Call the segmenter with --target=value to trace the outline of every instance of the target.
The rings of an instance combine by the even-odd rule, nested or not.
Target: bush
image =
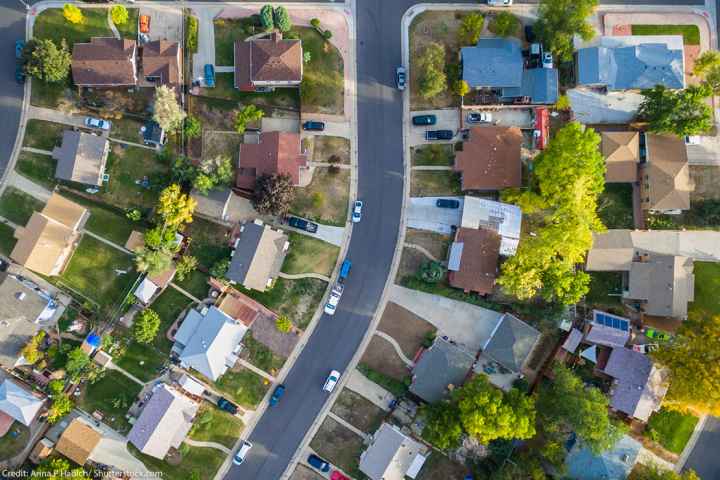
[[[495,15],[492,19],[488,27],[490,31],[496,35],[504,37],[509,37],[514,35],[519,31],[520,25],[519,19],[514,15],[512,13],[503,11]]]
[[[562,111],[571,109],[571,104],[568,96],[566,95],[562,95],[560,96],[559,96],[555,106],[556,110]]]
[[[199,119],[193,115],[189,115],[189,116],[185,118],[184,129],[184,133],[187,138],[190,139],[199,137],[201,135],[202,127]]]
[[[484,24],[484,16],[478,13],[470,13],[463,18],[458,32],[458,40],[463,45],[475,45],[480,37]]]
[[[314,18],[310,20],[310,24],[313,28],[318,29],[320,28],[320,21],[318,18]]]
[[[122,5],[116,5],[111,8],[111,16],[112,20],[115,25],[124,25],[128,20],[129,16],[128,11],[126,7]]]
[[[273,7],[269,4],[263,6],[260,11],[260,21],[261,25],[265,31],[269,31],[273,29],[274,25],[273,16]]]
[[[193,16],[188,16],[186,24],[186,49],[191,53],[196,53],[198,45],[198,19]]]
[[[287,32],[292,29],[292,24],[288,13],[285,7],[279,6],[274,9],[273,17],[274,21],[274,26],[283,33]]]
[[[292,178],[286,174],[277,174],[269,175],[265,174],[257,178],[252,201],[254,207],[260,214],[279,215],[283,215],[287,213],[294,199],[295,195]]]
[[[322,35],[325,40],[330,40],[332,37],[332,33],[330,30],[327,30],[323,31]]]
[[[159,315],[154,311],[148,308],[136,315],[132,325],[132,331],[134,339],[139,343],[147,344],[153,341],[157,334],[160,326],[161,321]]]
[[[313,208],[318,209],[322,208],[325,202],[325,198],[322,192],[314,192],[311,198],[313,207]]]
[[[63,15],[65,19],[69,22],[74,24],[78,24],[83,23],[84,17],[81,10],[76,6],[72,4],[65,4],[63,8]]]
[[[292,329],[293,325],[291,321],[288,317],[284,315],[280,315],[276,321],[276,328],[279,332],[284,333],[289,333]]]

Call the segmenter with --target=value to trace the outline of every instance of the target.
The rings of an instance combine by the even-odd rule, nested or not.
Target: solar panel
[[[594,311],[594,317],[595,323],[606,326],[611,328],[618,329],[624,331],[629,331],[629,321],[603,312]]]

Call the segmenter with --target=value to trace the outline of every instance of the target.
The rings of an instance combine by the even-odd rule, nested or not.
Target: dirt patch
[[[425,463],[416,480],[462,480],[469,472],[467,468],[463,465],[453,461],[444,455],[437,452],[432,452]]]
[[[715,199],[720,199],[720,191],[717,187],[720,182],[720,166],[712,166],[690,165],[689,173],[692,180],[695,184],[695,190],[690,194],[692,201]]]
[[[408,358],[412,359],[421,346],[428,334],[436,331],[435,327],[425,320],[402,307],[390,301],[385,308],[377,330],[379,330],[393,337],[398,343],[401,349]]]
[[[342,418],[355,427],[364,432],[370,434],[374,433],[379,427],[385,415],[384,411],[360,395],[346,388],[341,391],[341,392],[331,410],[335,414]]]
[[[314,472],[312,469],[301,464],[298,464],[295,470],[291,476],[289,480],[324,480],[324,477]]]
[[[268,315],[261,315],[256,319],[251,328],[254,339],[264,345],[275,354],[287,358],[293,350],[300,338],[300,332],[282,333],[276,327],[275,318]]]
[[[414,276],[421,264],[429,260],[424,254],[417,250],[409,247],[404,247],[402,253],[401,259],[395,282],[398,283],[407,276]]]
[[[314,144],[312,150],[312,161],[322,163],[333,163],[330,158],[334,156],[335,163],[346,164],[350,164],[350,140],[342,137],[328,136],[314,136]]]
[[[362,478],[358,468],[360,455],[364,448],[363,439],[359,436],[330,417],[326,417],[318,431],[310,444],[311,448],[322,457],[332,463],[338,466],[346,472],[356,478]]]
[[[205,97],[188,96],[188,109],[191,114],[200,119],[204,129],[228,131],[234,131],[234,119],[240,108],[237,102]]]
[[[345,226],[347,216],[350,176],[350,170],[342,170],[332,175],[329,168],[316,168],[313,173],[312,181],[308,186],[295,188],[296,196],[290,209],[291,212],[317,222],[337,226]]]
[[[415,197],[434,196],[453,196],[462,194],[461,189],[460,174],[450,171],[425,171],[413,170],[411,174],[411,196]]]
[[[386,340],[375,335],[371,340],[366,349],[360,362],[377,371],[387,376],[395,379],[401,381],[406,377],[410,375],[410,371],[406,364],[400,359],[392,345]]]
[[[445,235],[429,231],[408,228],[406,231],[405,243],[408,243],[418,245],[426,249],[435,257],[441,261],[446,259],[448,250],[453,239],[449,235]]]
[[[221,155],[230,156],[233,166],[238,165],[239,147],[242,142],[242,135],[232,132],[205,130],[203,133],[202,159],[211,159]]]

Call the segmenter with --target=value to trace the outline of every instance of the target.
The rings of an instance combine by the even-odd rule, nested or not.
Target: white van
[[[253,446],[250,442],[244,440],[241,446],[236,453],[233,458],[233,463],[236,465],[241,465],[244,461],[247,454]]]

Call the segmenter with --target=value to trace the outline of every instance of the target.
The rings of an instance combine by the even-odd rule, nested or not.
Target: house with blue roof
[[[642,446],[641,443],[626,435],[617,442],[613,448],[600,454],[596,455],[573,439],[568,444],[569,453],[566,459],[567,472],[566,478],[577,480],[622,480],[626,479],[637,461],[638,455]]]

